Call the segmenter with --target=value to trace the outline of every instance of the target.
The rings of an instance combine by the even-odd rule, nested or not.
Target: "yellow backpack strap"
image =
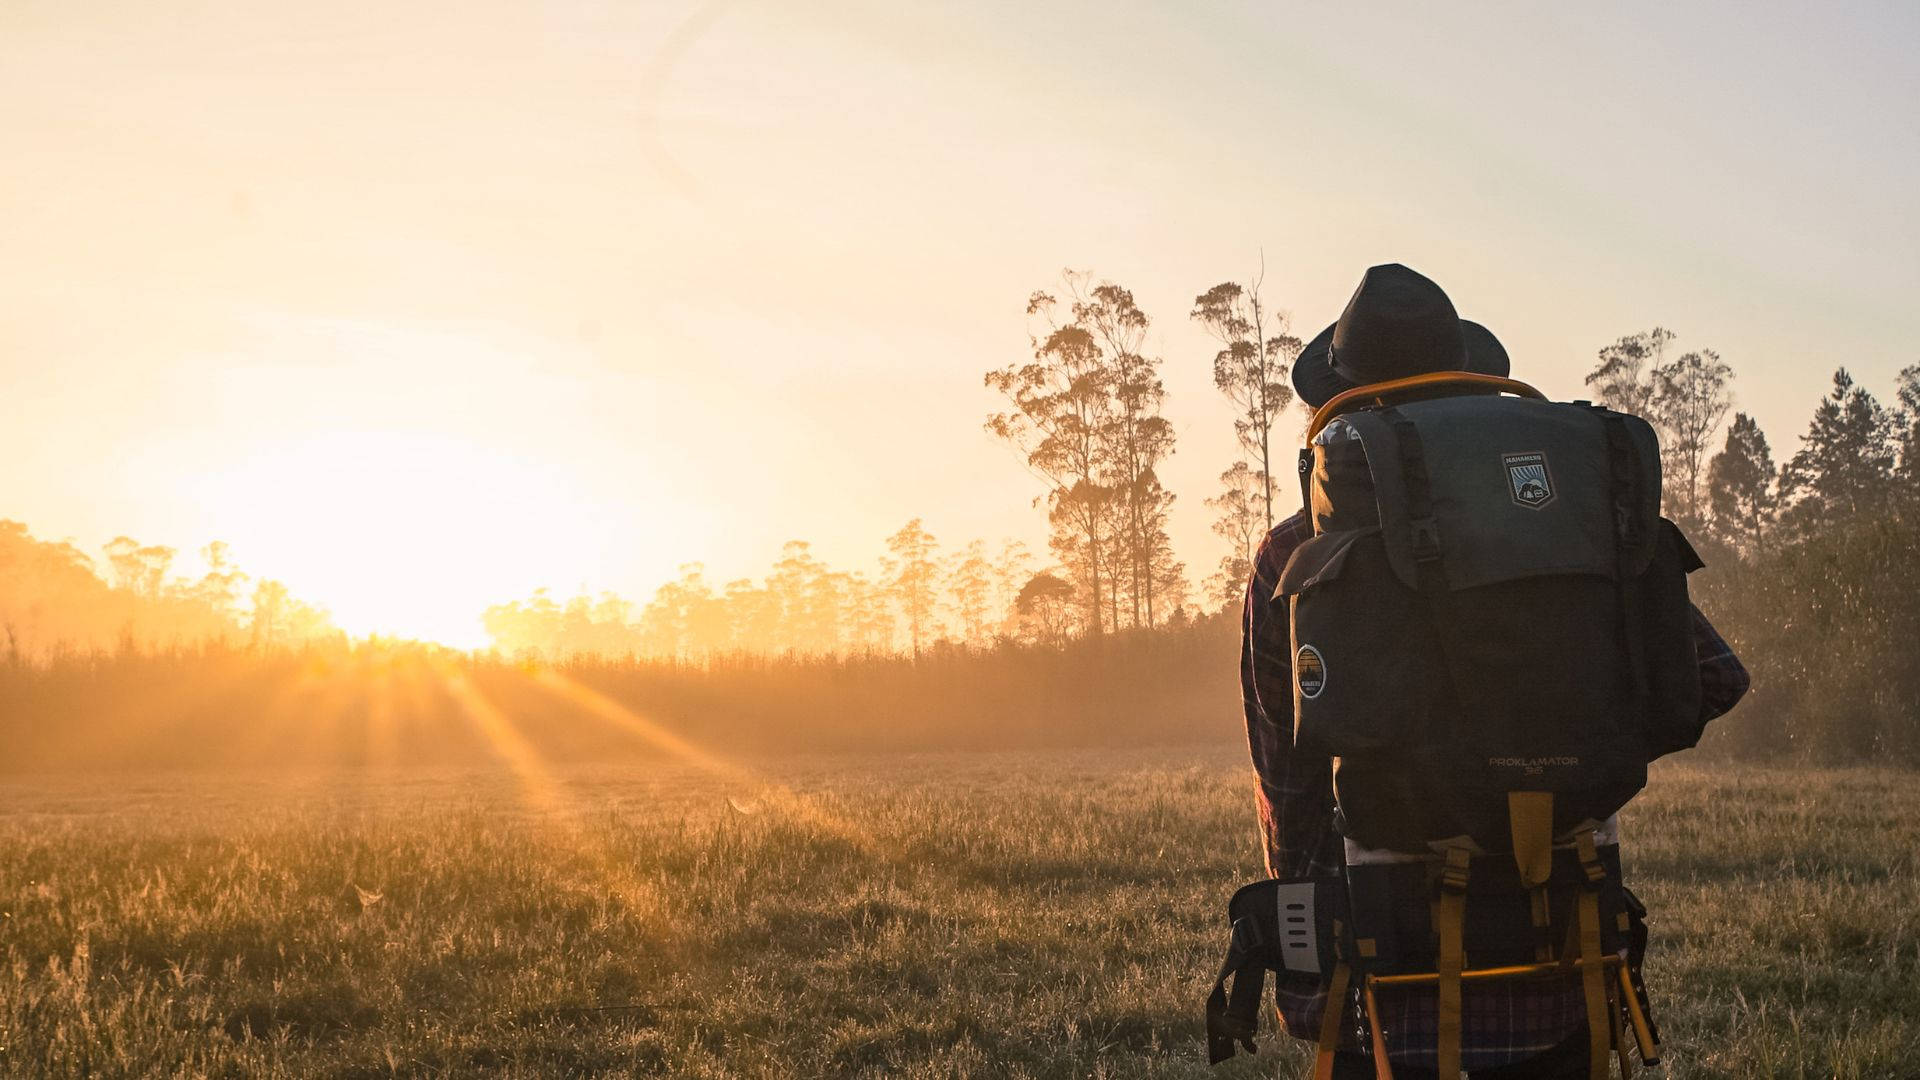
[[[1456,844],[1447,848],[1440,878],[1438,913],[1439,955],[1436,969],[1438,1000],[1437,1025],[1437,1071],[1443,1077],[1457,1077],[1461,1068],[1462,1017],[1461,974],[1464,967],[1464,910],[1471,858],[1468,847]]]
[[[1610,1073],[1612,1034],[1608,991],[1601,945],[1599,909],[1599,888],[1606,878],[1605,869],[1597,854],[1592,831],[1582,826],[1576,843],[1580,861],[1586,876],[1578,900],[1579,963],[1582,977],[1590,1044],[1589,1074],[1592,1080],[1604,1080]]]
[[[1333,1075],[1334,1057],[1338,1044],[1341,1021],[1344,1013],[1351,971],[1345,960],[1340,960],[1334,967],[1319,1028],[1314,1080],[1331,1080]]]
[[[1634,1070],[1630,1057],[1633,1047],[1633,1037],[1627,1024],[1623,1022],[1622,1008],[1616,1007],[1610,1011],[1615,1049],[1619,1066],[1621,1080],[1631,1080],[1634,1074]]]
[[[1659,1033],[1651,1012],[1651,1002],[1642,970],[1648,946],[1647,910],[1636,896],[1622,888],[1623,909],[1621,916],[1625,923],[1622,936],[1627,943],[1627,963],[1618,967],[1618,979],[1622,998],[1644,1064],[1651,1067],[1659,1064],[1661,1059]]]
[[[1653,1024],[1646,1010],[1640,987],[1634,985],[1633,976],[1625,964],[1618,969],[1620,990],[1642,1062],[1649,1067],[1660,1064],[1662,1053]]]
[[[1380,1011],[1375,994],[1372,975],[1363,980],[1363,999],[1371,1035],[1372,1056],[1376,1080],[1394,1080],[1383,1031],[1380,1022]]]
[[[1530,892],[1532,921],[1536,936],[1536,961],[1543,962],[1551,959],[1551,944],[1549,934],[1550,909],[1547,884],[1552,872],[1552,834],[1553,796],[1551,792],[1514,791],[1509,793],[1509,811],[1512,846],[1521,884]]]

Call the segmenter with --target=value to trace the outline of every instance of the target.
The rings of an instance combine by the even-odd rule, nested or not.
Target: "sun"
[[[475,649],[489,643],[479,617],[488,605],[518,598],[540,585],[568,588],[599,576],[607,538],[595,535],[592,514],[551,467],[443,434],[381,430],[354,430],[318,434],[260,450],[240,465],[205,477],[195,495],[248,570],[284,581],[297,597],[327,607],[335,624],[356,638],[377,633]]]

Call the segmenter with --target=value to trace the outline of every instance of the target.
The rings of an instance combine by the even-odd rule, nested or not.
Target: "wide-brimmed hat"
[[[1370,267],[1338,320],[1307,344],[1292,366],[1292,382],[1301,399],[1315,409],[1346,389],[1430,372],[1456,370],[1506,377],[1511,369],[1507,354],[1495,336],[1482,325],[1460,318],[1446,294],[1432,280],[1398,263]]]

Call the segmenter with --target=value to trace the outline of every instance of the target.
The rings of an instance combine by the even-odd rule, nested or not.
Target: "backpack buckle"
[[[1441,555],[1440,534],[1436,519],[1431,516],[1414,519],[1411,524],[1413,556],[1417,562],[1431,562],[1439,559]]]
[[[1230,949],[1234,952],[1243,954],[1253,952],[1265,944],[1266,940],[1256,919],[1251,916],[1241,916],[1233,921],[1231,930]]]
[[[1576,841],[1576,854],[1589,886],[1595,888],[1606,880],[1606,867],[1600,860],[1592,832],[1583,826]]]
[[[1447,848],[1445,859],[1439,878],[1439,884],[1444,891],[1459,893],[1466,890],[1469,880],[1470,852],[1464,847],[1455,847]]]
[[[1639,516],[1633,507],[1624,502],[1616,502],[1614,506],[1614,520],[1617,537],[1624,546],[1632,548],[1640,544],[1642,531]]]

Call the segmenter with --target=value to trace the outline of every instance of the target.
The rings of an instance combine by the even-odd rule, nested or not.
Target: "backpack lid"
[[[1433,399],[1346,414],[1366,451],[1389,563],[1405,586],[1419,588],[1414,495],[1408,484],[1409,458],[1425,469],[1432,529],[1447,586],[1456,590],[1538,575],[1588,573],[1614,578],[1620,570],[1617,537],[1634,538],[1626,569],[1640,574],[1652,557],[1660,502],[1658,437],[1643,419],[1588,406],[1479,395]],[[1617,485],[1607,429],[1611,420],[1620,424],[1626,437],[1626,485]],[[1625,515],[1615,514],[1620,495],[1627,499]]]

